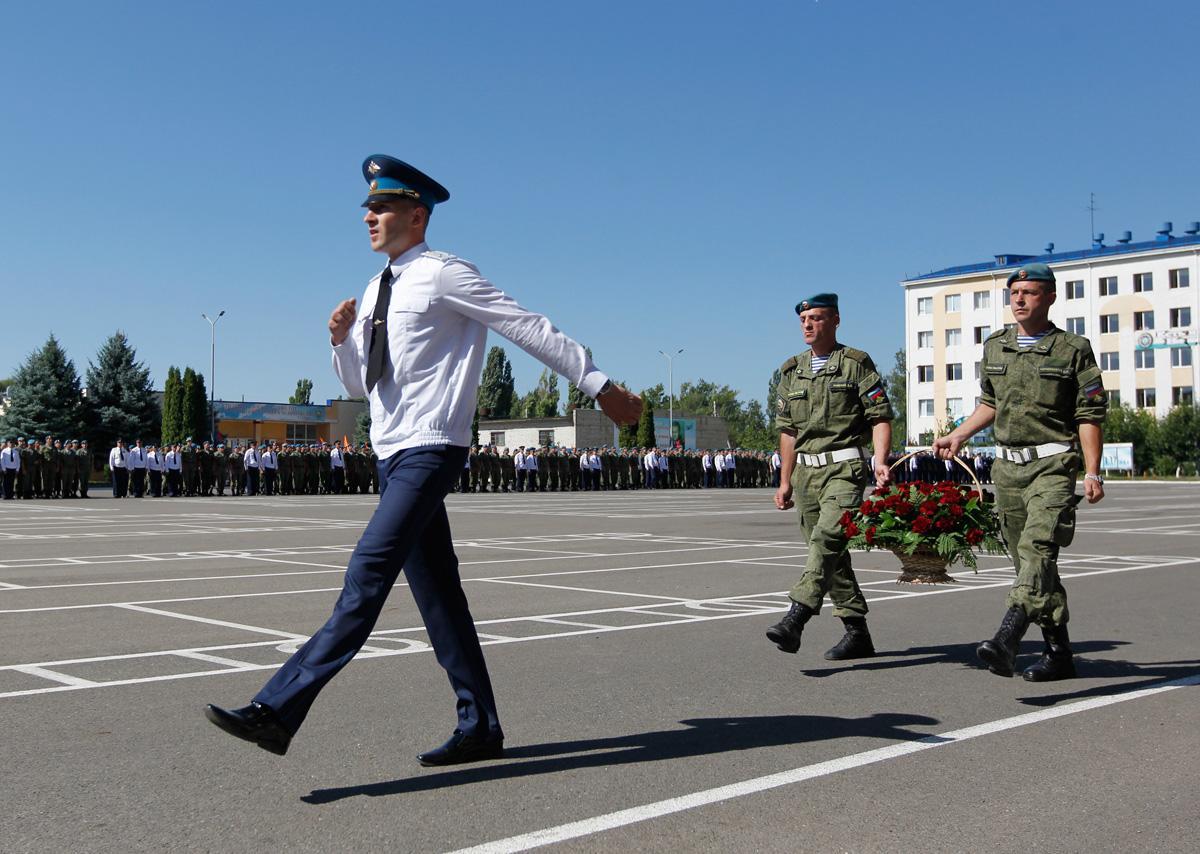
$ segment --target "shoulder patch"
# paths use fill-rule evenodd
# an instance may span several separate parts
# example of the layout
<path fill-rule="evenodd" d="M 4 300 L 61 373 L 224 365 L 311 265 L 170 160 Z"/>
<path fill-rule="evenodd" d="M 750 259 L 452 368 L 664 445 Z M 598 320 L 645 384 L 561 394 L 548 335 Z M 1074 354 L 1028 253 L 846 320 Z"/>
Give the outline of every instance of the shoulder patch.
<path fill-rule="evenodd" d="M 844 357 L 862 363 L 873 363 L 869 355 L 864 351 L 850 347 L 844 347 L 842 351 Z"/>
<path fill-rule="evenodd" d="M 996 340 L 1000 338 L 1005 335 L 1008 330 L 1002 327 L 989 335 L 985 340 L 985 342 L 988 341 Z"/>
<path fill-rule="evenodd" d="M 786 373 L 795 368 L 798 362 L 798 356 L 792 356 L 781 365 L 780 370 L 781 374 Z"/>

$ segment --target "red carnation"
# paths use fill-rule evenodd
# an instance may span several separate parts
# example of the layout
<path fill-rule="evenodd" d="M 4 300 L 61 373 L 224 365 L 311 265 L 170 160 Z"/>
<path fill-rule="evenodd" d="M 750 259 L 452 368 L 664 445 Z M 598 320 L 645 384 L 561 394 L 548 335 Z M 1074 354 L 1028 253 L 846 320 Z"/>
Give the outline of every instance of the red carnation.
<path fill-rule="evenodd" d="M 866 529 L 865 536 L 865 540 L 868 545 L 873 545 L 875 540 L 876 526 L 871 526 Z"/>
<path fill-rule="evenodd" d="M 912 529 L 915 533 L 924 534 L 929 530 L 932 524 L 929 518 L 923 516 L 919 516 L 912 522 Z"/>
<path fill-rule="evenodd" d="M 936 529 L 943 532 L 951 530 L 954 526 L 954 521 L 950 518 L 943 518 L 938 520 L 935 524 Z"/>
<path fill-rule="evenodd" d="M 968 544 L 973 546 L 978 544 L 984 539 L 984 532 L 980 529 L 976 528 L 968 529 L 966 536 L 966 540 Z"/>
<path fill-rule="evenodd" d="M 874 489 L 872 493 L 875 496 L 879 496 L 883 495 L 887 493 L 889 488 L 884 486 L 879 486 Z"/>
<path fill-rule="evenodd" d="M 839 519 L 839 523 L 843 528 L 847 526 L 852 524 L 852 516 L 849 511 L 845 511 Z"/>
<path fill-rule="evenodd" d="M 870 515 L 874 511 L 875 507 L 874 503 L 868 499 L 861 504 L 859 510 L 862 515 Z"/>
<path fill-rule="evenodd" d="M 949 511 L 952 517 L 959 518 L 963 516 L 964 510 L 962 506 L 958 505 L 953 505 L 949 507 Z"/>
<path fill-rule="evenodd" d="M 851 522 L 845 525 L 845 533 L 848 538 L 853 538 L 859 533 L 859 529 L 857 525 Z"/>
<path fill-rule="evenodd" d="M 981 497 L 979 492 L 976 490 L 972 490 L 967 493 L 966 498 L 969 500 L 974 499 L 978 499 Z"/>
<path fill-rule="evenodd" d="M 950 505 L 959 504 L 961 501 L 961 495 L 956 491 L 951 492 L 944 492 L 940 500 L 940 503 Z"/>
<path fill-rule="evenodd" d="M 927 500 L 920 505 L 920 513 L 924 516 L 933 516 L 939 508 L 938 502 L 933 500 Z"/>

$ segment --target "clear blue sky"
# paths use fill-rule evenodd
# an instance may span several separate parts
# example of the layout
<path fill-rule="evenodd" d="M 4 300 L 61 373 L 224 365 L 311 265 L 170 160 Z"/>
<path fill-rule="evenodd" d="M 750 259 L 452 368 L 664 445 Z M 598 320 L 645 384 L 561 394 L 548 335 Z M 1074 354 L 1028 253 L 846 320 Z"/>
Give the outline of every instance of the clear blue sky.
<path fill-rule="evenodd" d="M 791 306 L 803 295 L 833 289 L 843 298 L 842 341 L 868 349 L 885 370 L 902 342 L 902 277 L 997 254 L 1088 245 L 1088 192 L 1097 194 L 1096 229 L 1148 239 L 1159 222 L 1199 220 L 1195 46 L 1200 4 L 1103 2 L 598 2 L 594 3 L 216 3 L 6 4 L 0 43 L 0 376 L 8 375 L 54 331 L 82 373 L 104 338 L 123 328 L 160 387 L 171 363 L 209 372 L 209 327 L 199 314 L 227 310 L 218 327 L 216 394 L 232 399 L 284 401 L 304 375 L 322 400 L 342 392 L 330 368 L 325 323 L 335 301 L 360 293 L 380 265 L 361 225 L 361 159 L 374 151 L 398 155 L 433 175 L 453 192 L 432 222 L 431 245 L 474 260 L 493 281 L 594 349 L 598 366 L 636 389 L 667 380 L 663 350 L 686 349 L 675 362 L 675 382 L 703 377 L 762 399 L 771 370 L 803 346 Z M 534 384 L 541 366 L 510 346 L 520 392 Z"/>

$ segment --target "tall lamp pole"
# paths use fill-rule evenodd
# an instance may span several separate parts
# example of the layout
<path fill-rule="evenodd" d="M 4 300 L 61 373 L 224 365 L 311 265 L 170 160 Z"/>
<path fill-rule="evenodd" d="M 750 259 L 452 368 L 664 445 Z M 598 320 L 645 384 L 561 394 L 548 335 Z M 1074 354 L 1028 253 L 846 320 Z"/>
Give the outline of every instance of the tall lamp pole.
<path fill-rule="evenodd" d="M 683 352 L 683 348 L 681 348 L 674 353 L 670 354 L 662 350 L 657 351 L 666 358 L 668 362 L 669 380 L 669 416 L 668 431 L 669 447 L 673 447 L 673 388 L 673 358 Z"/>
<path fill-rule="evenodd" d="M 211 430 L 210 441 L 216 444 L 215 383 L 215 327 L 217 322 L 226 312 L 222 309 L 214 318 L 210 318 L 206 313 L 202 313 L 202 317 L 210 323 L 211 331 L 210 372 L 210 404 Z"/>

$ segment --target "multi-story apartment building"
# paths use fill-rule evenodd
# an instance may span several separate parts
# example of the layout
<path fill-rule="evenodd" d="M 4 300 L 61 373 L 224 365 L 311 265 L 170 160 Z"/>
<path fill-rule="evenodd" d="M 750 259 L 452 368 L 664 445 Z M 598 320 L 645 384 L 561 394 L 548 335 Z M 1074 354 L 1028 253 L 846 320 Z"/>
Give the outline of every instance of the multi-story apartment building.
<path fill-rule="evenodd" d="M 1200 318 L 1200 223 L 1191 223 L 1183 236 L 1172 235 L 1172 223 L 1164 223 L 1153 241 L 1134 243 L 1128 231 L 1111 247 L 1099 233 L 1090 249 L 1056 253 L 1051 243 L 1041 255 L 1000 254 L 991 261 L 948 268 L 902 281 L 905 292 L 908 434 L 914 440 L 943 424 L 969 414 L 978 403 L 983 342 L 992 332 L 1013 323 L 1006 285 L 1008 275 L 1024 264 L 1036 261 L 1051 265 L 1057 280 L 1057 299 L 1049 315 L 1057 326 L 1089 338 L 1103 373 L 1104 384 L 1113 403 L 1152 410 L 1160 417 L 1176 404 L 1192 404 L 1198 382 L 1197 323 Z"/>

